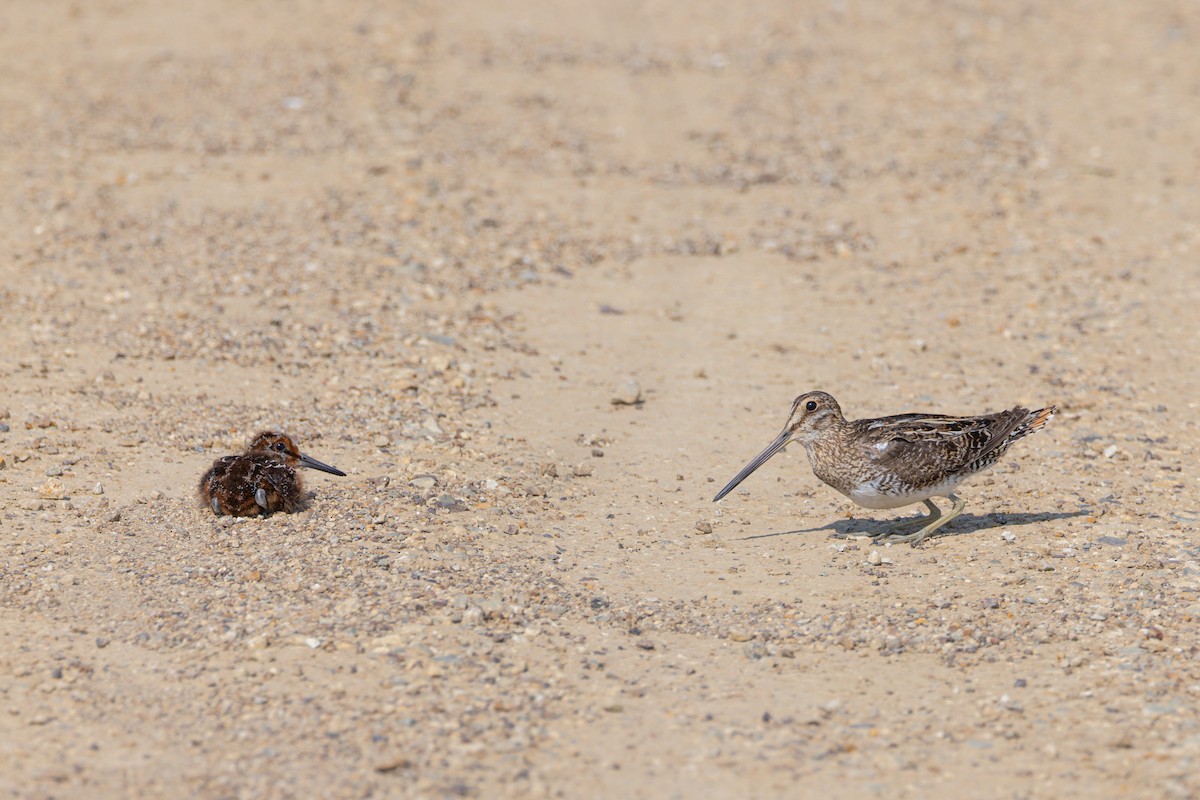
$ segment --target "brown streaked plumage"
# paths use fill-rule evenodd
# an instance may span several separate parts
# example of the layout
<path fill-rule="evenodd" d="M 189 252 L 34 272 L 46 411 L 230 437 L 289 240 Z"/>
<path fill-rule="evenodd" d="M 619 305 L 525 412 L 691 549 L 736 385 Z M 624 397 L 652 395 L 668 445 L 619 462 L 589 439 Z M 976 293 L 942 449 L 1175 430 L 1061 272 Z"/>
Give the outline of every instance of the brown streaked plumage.
<path fill-rule="evenodd" d="M 1053 406 L 1034 411 L 1019 406 L 1003 412 L 965 417 L 911 413 L 880 418 L 846 421 L 836 400 L 826 392 L 814 391 L 797 396 L 784 430 L 713 498 L 718 502 L 745 478 L 793 440 L 805 446 L 815 476 L 866 508 L 891 509 L 923 501 L 931 513 L 897 524 L 877 537 L 917 544 L 962 512 L 966 504 L 953 493 L 958 482 L 993 465 L 1013 442 L 1042 428 L 1058 410 Z M 945 516 L 929 498 L 933 497 L 947 497 L 954 505 Z"/>
<path fill-rule="evenodd" d="M 266 515 L 277 511 L 294 512 L 304 508 L 302 482 L 296 468 L 305 467 L 321 470 L 339 476 L 345 476 L 344 472 L 301 453 L 293 441 L 282 433 L 267 431 L 259 434 L 252 440 L 243 454 L 227 456 L 217 460 L 201 479 L 199 489 L 201 500 L 217 515 L 247 516 Z"/>

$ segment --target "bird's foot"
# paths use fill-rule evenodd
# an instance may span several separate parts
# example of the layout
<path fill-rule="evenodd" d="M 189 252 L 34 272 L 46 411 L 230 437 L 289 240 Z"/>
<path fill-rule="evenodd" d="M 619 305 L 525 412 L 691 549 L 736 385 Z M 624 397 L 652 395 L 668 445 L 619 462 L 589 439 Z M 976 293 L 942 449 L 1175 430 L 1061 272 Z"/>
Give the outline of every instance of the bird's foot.
<path fill-rule="evenodd" d="M 953 494 L 947 496 L 953 503 L 952 509 L 945 515 L 929 500 L 924 501 L 930 510 L 930 515 L 911 520 L 907 520 L 894 525 L 886 531 L 873 537 L 872 541 L 885 541 L 889 543 L 908 543 L 914 547 L 962 513 L 966 503 Z M 909 533 L 905 532 L 920 525 L 919 530 Z"/>
<path fill-rule="evenodd" d="M 920 515 L 911 519 L 907 519 L 895 522 L 886 530 L 877 536 L 884 537 L 908 533 L 924 527 L 941 518 L 941 512 L 935 508 L 933 513 L 926 515 Z"/>
<path fill-rule="evenodd" d="M 879 539 L 895 537 L 921 529 L 941 518 L 943 512 L 927 498 L 924 502 L 930 513 L 909 519 L 903 519 L 895 522 L 884 531 L 871 537 L 875 539 Z"/>

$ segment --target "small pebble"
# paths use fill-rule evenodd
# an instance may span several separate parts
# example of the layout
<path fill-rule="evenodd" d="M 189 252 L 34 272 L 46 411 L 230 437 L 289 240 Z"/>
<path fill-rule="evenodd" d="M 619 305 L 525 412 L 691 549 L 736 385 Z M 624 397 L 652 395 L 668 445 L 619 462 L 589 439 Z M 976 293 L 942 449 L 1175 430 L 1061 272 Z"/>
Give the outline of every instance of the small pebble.
<path fill-rule="evenodd" d="M 757 661 L 769 655 L 765 644 L 759 641 L 755 641 L 746 643 L 742 651 L 749 660 Z"/>
<path fill-rule="evenodd" d="M 46 469 L 45 474 L 51 477 L 57 477 L 62 476 L 64 471 L 61 466 L 51 466 Z"/>
<path fill-rule="evenodd" d="M 443 493 L 437 498 L 436 503 L 438 507 L 454 511 L 463 511 L 467 508 L 452 495 L 448 493 Z"/>
<path fill-rule="evenodd" d="M 387 773 L 399 770 L 408 769 L 414 766 L 413 760 L 406 756 L 394 756 L 378 762 L 374 767 L 375 771 L 382 773 Z"/>
<path fill-rule="evenodd" d="M 820 706 L 819 709 L 826 715 L 831 715 L 841 709 L 843 702 L 840 698 L 835 698 Z"/>
<path fill-rule="evenodd" d="M 421 489 L 426 490 L 434 487 L 437 483 L 437 479 L 434 475 L 418 475 L 409 481 L 409 485 Z"/>
<path fill-rule="evenodd" d="M 697 531 L 703 534 L 711 534 L 713 529 L 711 523 L 707 521 L 701 520 L 696 523 L 695 528 Z"/>
<path fill-rule="evenodd" d="M 92 489 L 92 493 L 95 495 L 104 495 L 104 488 L 101 482 L 97 482 Z"/>
<path fill-rule="evenodd" d="M 379 448 L 384 448 L 390 446 L 390 440 L 386 435 L 380 434 L 373 437 L 372 442 L 373 445 Z"/>
<path fill-rule="evenodd" d="M 47 499 L 61 499 L 65 497 L 65 488 L 62 482 L 54 478 L 48 478 L 37 491 L 40 497 Z"/>
<path fill-rule="evenodd" d="M 1001 533 L 1001 537 L 1005 542 L 1010 544 L 1016 541 L 1016 535 L 1006 530 Z"/>
<path fill-rule="evenodd" d="M 868 556 L 867 560 L 870 565 L 877 566 L 881 565 L 883 561 L 882 557 L 877 550 L 872 550 Z"/>
<path fill-rule="evenodd" d="M 1001 696 L 999 700 L 999 705 L 1005 709 L 1017 713 L 1023 713 L 1023 705 L 1018 701 L 1011 698 L 1006 694 Z"/>
<path fill-rule="evenodd" d="M 643 395 L 639 383 L 632 378 L 615 388 L 611 401 L 615 405 L 636 405 L 643 402 Z"/>
<path fill-rule="evenodd" d="M 1103 451 L 1103 455 L 1107 458 L 1111 458 L 1115 456 L 1119 450 L 1118 446 L 1114 444 L 1106 447 Z"/>

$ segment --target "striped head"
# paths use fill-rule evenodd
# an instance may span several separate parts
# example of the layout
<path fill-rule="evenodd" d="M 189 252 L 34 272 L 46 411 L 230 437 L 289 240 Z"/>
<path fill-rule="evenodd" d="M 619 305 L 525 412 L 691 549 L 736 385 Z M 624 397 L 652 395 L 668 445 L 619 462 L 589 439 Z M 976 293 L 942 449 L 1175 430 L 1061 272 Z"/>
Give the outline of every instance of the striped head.
<path fill-rule="evenodd" d="M 801 395 L 795 399 L 787 423 L 777 437 L 757 456 L 752 460 L 713 498 L 718 501 L 730 492 L 743 480 L 792 441 L 798 441 L 810 452 L 814 443 L 832 436 L 845 422 L 839 405 L 831 395 L 820 391 L 813 391 Z"/>
<path fill-rule="evenodd" d="M 787 441 L 797 441 L 807 446 L 816 440 L 825 436 L 845 422 L 841 408 L 835 399 L 824 391 L 811 391 L 797 397 L 793 403 L 791 411 L 783 432 Z"/>
<path fill-rule="evenodd" d="M 249 444 L 246 451 L 247 454 L 258 453 L 270 455 L 292 468 L 305 467 L 319 470 L 340 476 L 345 476 L 345 472 L 319 461 L 301 452 L 291 438 L 281 432 L 265 431 L 258 434 Z"/>

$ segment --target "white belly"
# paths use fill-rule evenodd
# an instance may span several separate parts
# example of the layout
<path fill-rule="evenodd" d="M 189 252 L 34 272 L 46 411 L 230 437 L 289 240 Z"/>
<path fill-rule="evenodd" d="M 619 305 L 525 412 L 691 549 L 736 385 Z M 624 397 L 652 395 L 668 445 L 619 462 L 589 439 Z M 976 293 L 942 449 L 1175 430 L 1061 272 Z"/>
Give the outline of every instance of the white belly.
<path fill-rule="evenodd" d="M 889 488 L 884 490 L 877 480 L 858 485 L 847 494 L 857 505 L 872 509 L 892 509 L 923 501 L 932 497 L 948 497 L 954 490 L 958 480 L 949 480 L 919 490 L 903 492 Z"/>

